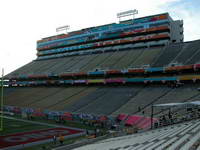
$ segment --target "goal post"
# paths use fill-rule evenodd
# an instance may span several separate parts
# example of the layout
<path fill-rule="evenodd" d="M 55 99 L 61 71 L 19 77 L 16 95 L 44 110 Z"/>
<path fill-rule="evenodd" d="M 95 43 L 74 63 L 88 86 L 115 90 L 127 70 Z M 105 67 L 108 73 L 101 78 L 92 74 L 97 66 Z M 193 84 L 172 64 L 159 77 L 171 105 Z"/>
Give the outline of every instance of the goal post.
<path fill-rule="evenodd" d="M 3 101 L 4 97 L 3 99 L 4 95 L 3 94 L 4 90 L 3 92 L 4 85 L 4 81 L 3 83 L 4 79 L 4 69 L 2 69 L 1 83 L 1 103 L 0 101 L 1 107 L 0 106 L 1 111 L 0 116 L 1 114 L 0 119 L 0 131 L 4 130 L 3 129 Z"/>

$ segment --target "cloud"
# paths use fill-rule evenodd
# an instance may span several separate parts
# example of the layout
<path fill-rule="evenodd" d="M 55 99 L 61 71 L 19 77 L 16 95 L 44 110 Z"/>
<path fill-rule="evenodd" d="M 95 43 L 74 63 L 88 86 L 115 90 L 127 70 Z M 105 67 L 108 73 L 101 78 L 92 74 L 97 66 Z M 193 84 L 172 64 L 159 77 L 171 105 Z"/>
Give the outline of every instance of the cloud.
<path fill-rule="evenodd" d="M 182 19 L 184 22 L 184 33 L 185 41 L 188 41 L 200 39 L 200 32 L 199 28 L 200 22 L 199 15 L 200 17 L 200 1 L 192 0 L 189 1 L 185 0 L 182 0 L 170 3 L 164 6 L 164 4 L 161 9 L 168 11 L 173 18 L 176 19 Z"/>

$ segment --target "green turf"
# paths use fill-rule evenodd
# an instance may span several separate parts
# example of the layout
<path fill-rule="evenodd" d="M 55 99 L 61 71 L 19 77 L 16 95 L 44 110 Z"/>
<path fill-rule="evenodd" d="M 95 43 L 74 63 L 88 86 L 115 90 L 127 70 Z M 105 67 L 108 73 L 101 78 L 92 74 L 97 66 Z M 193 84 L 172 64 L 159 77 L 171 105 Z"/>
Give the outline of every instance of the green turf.
<path fill-rule="evenodd" d="M 42 125 L 33 124 L 31 123 L 21 122 L 23 121 L 18 121 L 10 119 L 8 119 L 4 118 L 3 121 L 3 129 L 4 130 L 0 131 L 0 135 L 6 135 L 16 133 L 30 131 L 42 129 L 46 129 L 51 127 L 48 126 Z"/>
<path fill-rule="evenodd" d="M 80 122 L 72 121 L 65 121 L 65 123 L 58 123 L 54 120 L 48 120 L 36 118 L 35 117 L 34 119 L 30 121 L 34 121 L 39 122 L 46 123 L 54 125 L 63 125 L 67 127 L 79 128 L 80 129 L 94 130 L 96 127 L 87 125 L 88 124 L 84 124 Z M 21 116 L 20 115 L 16 115 L 12 117 L 14 117 L 20 119 L 21 119 Z M 26 120 L 28 119 L 23 119 Z"/>
<path fill-rule="evenodd" d="M 93 130 L 96 128 L 94 126 L 90 126 L 82 123 L 80 122 L 69 121 L 65 121 L 65 123 L 57 123 L 53 120 L 41 120 L 37 119 L 39 120 L 34 119 L 37 121 L 51 124 L 62 125 L 70 127 L 78 128 L 83 129 Z"/>
<path fill-rule="evenodd" d="M 57 147 L 61 146 L 57 140 L 57 144 L 55 145 L 54 146 L 53 142 L 49 142 L 44 144 L 34 145 L 36 146 L 28 147 L 21 150 L 45 150 L 43 149 L 48 150 L 53 150 L 51 149 Z M 69 139 L 65 139 L 63 143 L 63 145 L 73 144 L 75 142 L 80 140 L 85 139 L 85 136 L 79 136 L 81 137 L 77 137 Z"/>
<path fill-rule="evenodd" d="M 2 131 L 0 131 L 0 135 L 5 135 L 22 132 L 37 130 L 42 129 L 51 128 L 51 127 L 43 125 L 39 125 L 25 122 L 21 121 L 11 120 L 13 119 L 8 119 L 4 118 L 3 120 L 4 126 L 4 130 Z M 79 122 L 67 121 L 64 123 L 62 124 L 54 122 L 56 121 L 51 120 L 47 120 L 37 119 L 36 118 L 32 120 L 32 121 L 48 123 L 50 124 L 65 125 L 67 126 L 79 128 L 92 130 L 96 128 L 91 126 L 85 125 Z M 60 145 L 59 144 L 58 142 L 57 145 L 55 145 L 51 142 L 49 142 L 47 143 L 41 144 L 30 147 L 23 149 L 24 150 L 42 150 L 43 148 L 44 147 L 49 150 Z M 64 145 L 70 144 L 74 143 L 74 142 L 85 138 L 85 136 L 80 136 L 82 137 L 71 138 L 73 139 L 67 139 L 64 141 Z M 16 118 L 22 118 L 19 116 L 13 116 Z M 24 120 L 26 120 L 25 118 Z"/>

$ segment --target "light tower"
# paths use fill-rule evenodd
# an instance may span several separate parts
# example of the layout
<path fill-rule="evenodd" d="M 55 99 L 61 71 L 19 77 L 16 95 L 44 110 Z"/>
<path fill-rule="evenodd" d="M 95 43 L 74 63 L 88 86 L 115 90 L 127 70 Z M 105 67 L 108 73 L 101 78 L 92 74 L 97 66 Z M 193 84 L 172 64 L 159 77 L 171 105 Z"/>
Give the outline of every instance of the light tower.
<path fill-rule="evenodd" d="M 65 31 L 67 34 L 67 32 L 70 28 L 70 26 L 68 25 L 64 25 L 66 26 L 63 26 L 56 28 L 56 31 L 57 33 L 61 31 Z"/>
<path fill-rule="evenodd" d="M 118 13 L 117 14 L 117 18 L 119 18 L 119 22 L 120 22 L 122 17 L 133 16 L 133 20 L 134 19 L 136 14 L 138 14 L 138 10 L 134 9 L 135 10 L 130 10 Z"/>

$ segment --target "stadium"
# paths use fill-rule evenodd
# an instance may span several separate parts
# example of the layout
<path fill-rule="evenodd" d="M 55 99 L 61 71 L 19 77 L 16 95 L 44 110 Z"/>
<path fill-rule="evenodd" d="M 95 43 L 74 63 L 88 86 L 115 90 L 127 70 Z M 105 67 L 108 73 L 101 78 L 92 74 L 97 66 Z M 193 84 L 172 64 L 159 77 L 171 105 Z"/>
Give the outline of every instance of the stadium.
<path fill-rule="evenodd" d="M 86 150 L 101 149 L 110 150 L 127 149 L 200 149 L 199 124 L 200 109 L 199 108 L 200 102 L 198 101 L 200 97 L 199 86 L 200 77 L 199 73 L 200 69 L 200 40 L 184 42 L 183 20 L 173 20 L 169 13 L 164 13 L 127 20 L 119 21 L 119 23 L 113 23 L 92 27 L 44 38 L 37 41 L 37 58 L 29 63 L 4 76 L 4 92 L 3 96 L 4 100 L 3 111 L 8 119 L 10 118 L 5 114 L 11 114 L 18 117 L 29 118 L 35 118 L 59 121 L 80 122 L 84 121 L 99 125 L 107 130 L 107 134 L 82 143 L 68 145 L 59 149 L 82 149 Z M 8 149 L 17 149 L 19 148 L 32 146 L 35 141 L 33 140 L 23 143 L 27 137 L 27 134 L 15 133 L 17 137 L 7 141 L 9 144 L 5 144 L 5 137 L 11 139 L 8 135 L 15 135 L 10 133 L 0 137 L 1 148 Z M 61 132 L 66 136 L 76 134 L 79 136 L 86 134 L 84 130 L 74 129 L 72 124 L 72 128 L 65 129 L 56 126 L 56 132 Z M 39 137 L 45 143 L 53 134 L 46 133 L 49 127 L 38 127 L 46 137 Z M 24 137 L 19 140 L 19 136 Z M 15 145 L 10 143 L 14 141 Z"/>

